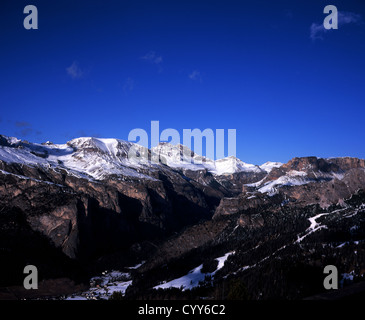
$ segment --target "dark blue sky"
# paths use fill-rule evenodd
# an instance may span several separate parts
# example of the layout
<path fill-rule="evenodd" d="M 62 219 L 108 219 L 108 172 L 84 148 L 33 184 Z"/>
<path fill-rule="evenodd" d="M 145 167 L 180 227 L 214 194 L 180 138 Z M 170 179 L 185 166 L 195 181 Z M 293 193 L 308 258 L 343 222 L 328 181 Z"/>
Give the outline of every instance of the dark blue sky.
<path fill-rule="evenodd" d="M 328 1 L 313 0 L 299 1 L 235 1 L 225 0 L 113 1 L 72 1 L 2 0 L 0 11 L 0 133 L 36 142 L 51 141 L 61 143 L 80 136 L 112 137 L 127 140 L 129 131 L 139 127 L 149 132 L 151 120 L 160 120 L 160 129 L 175 128 L 182 134 L 182 129 L 237 129 L 237 156 L 247 162 L 259 164 L 269 160 L 287 162 L 291 157 L 313 155 L 321 157 L 350 156 L 365 158 L 364 126 L 365 112 L 365 6 L 364 0 Z M 329 4 L 336 5 L 341 14 L 338 30 L 322 31 L 321 26 L 325 17 L 322 10 Z M 39 13 L 39 30 L 25 30 L 23 8 L 29 4 L 37 5 Z"/>

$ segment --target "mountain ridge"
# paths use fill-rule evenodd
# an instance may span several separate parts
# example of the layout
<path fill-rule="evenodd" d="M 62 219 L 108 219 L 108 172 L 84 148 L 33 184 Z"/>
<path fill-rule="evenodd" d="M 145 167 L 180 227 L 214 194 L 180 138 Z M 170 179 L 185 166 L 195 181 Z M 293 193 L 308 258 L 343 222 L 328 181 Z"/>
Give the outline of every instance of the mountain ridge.
<path fill-rule="evenodd" d="M 18 268 L 30 262 L 40 267 L 43 275 L 52 278 L 67 277 L 80 280 L 79 273 L 90 276 L 109 268 L 121 268 L 147 261 L 134 271 L 133 285 L 126 291 L 126 295 L 139 297 L 144 291 L 156 287 L 166 274 L 165 280 L 178 279 L 190 270 L 196 270 L 197 279 L 204 279 L 202 261 L 214 261 L 230 252 L 235 252 L 216 273 L 211 269 L 217 281 L 224 281 L 220 274 L 231 277 L 237 274 L 253 274 L 255 266 L 261 265 L 270 247 L 274 256 L 282 252 L 283 245 L 294 247 L 310 244 L 317 235 L 337 240 L 352 239 L 354 233 L 358 239 L 364 239 L 362 213 L 365 207 L 365 160 L 348 157 L 335 158 L 297 157 L 285 163 L 267 162 L 259 166 L 247 164 L 234 157 L 213 161 L 188 151 L 192 158 L 203 163 L 179 166 L 177 159 L 183 157 L 184 147 L 162 144 L 151 150 L 138 146 L 147 158 L 138 162 L 127 157 L 133 143 L 117 139 L 81 138 L 74 139 L 63 145 L 55 145 L 50 142 L 35 144 L 0 135 L 0 259 L 7 262 L 0 271 L 9 276 L 1 286 L 22 282 L 22 273 Z M 329 229 L 327 237 L 320 223 L 310 234 L 307 230 L 308 221 L 317 221 L 328 210 L 324 218 Z M 254 264 L 247 260 L 246 252 L 251 252 L 259 263 Z M 347 231 L 345 239 L 339 230 L 342 225 Z M 47 251 L 53 260 L 39 254 Z M 150 161 L 157 153 L 159 162 Z M 260 294 L 252 287 L 254 293 L 258 298 Z"/>
<path fill-rule="evenodd" d="M 148 161 L 141 162 L 145 165 L 154 167 L 151 158 L 151 153 L 156 153 L 159 157 L 159 163 L 164 163 L 170 167 L 193 170 L 202 170 L 207 169 L 216 175 L 227 174 L 244 171 L 266 171 L 283 164 L 278 162 L 266 162 L 263 169 L 258 165 L 248 164 L 233 156 L 215 160 L 212 160 L 196 154 L 182 145 L 172 145 L 168 143 L 161 143 L 157 146 L 149 149 L 134 143 L 118 139 L 111 138 L 109 139 L 89 137 L 82 137 L 73 139 L 64 144 L 54 144 L 48 141 L 45 143 L 38 144 L 20 140 L 14 137 L 7 137 L 0 134 L 0 146 L 5 147 L 22 148 L 35 155 L 54 163 L 58 160 L 63 161 L 67 154 L 75 152 L 97 152 L 111 156 L 111 158 L 120 158 L 120 164 L 125 166 L 136 167 L 136 163 L 128 160 L 128 152 L 133 145 L 149 154 Z M 27 163 L 27 159 L 22 157 L 10 159 L 3 153 L 0 158 L 5 161 L 22 162 Z M 185 156 L 183 152 L 192 154 L 192 161 Z M 36 161 L 32 156 L 28 162 Z M 78 153 L 73 157 L 77 158 Z M 165 161 L 160 160 L 164 157 Z M 57 160 L 57 151 L 59 155 Z M 39 163 L 45 163 L 40 160 Z M 220 165 L 218 169 L 217 164 Z"/>

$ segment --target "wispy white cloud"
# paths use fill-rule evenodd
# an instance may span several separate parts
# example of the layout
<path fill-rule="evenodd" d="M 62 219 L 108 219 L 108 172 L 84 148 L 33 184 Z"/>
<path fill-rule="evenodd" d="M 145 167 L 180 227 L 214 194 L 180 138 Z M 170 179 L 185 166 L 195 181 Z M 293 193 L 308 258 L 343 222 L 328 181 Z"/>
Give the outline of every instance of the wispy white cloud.
<path fill-rule="evenodd" d="M 74 61 L 71 65 L 72 66 L 67 67 L 66 70 L 67 73 L 71 78 L 76 79 L 82 78 L 84 76 L 84 72 L 83 71 L 80 67 L 78 63 L 79 62 Z"/>
<path fill-rule="evenodd" d="M 355 13 L 349 12 L 338 12 L 338 26 L 339 28 L 344 25 L 349 24 L 358 24 L 362 23 L 362 19 L 361 15 Z M 310 28 L 310 38 L 313 40 L 322 40 L 324 39 L 324 35 L 330 30 L 325 29 L 323 23 L 323 22 L 319 23 L 312 23 L 311 27 Z"/>
<path fill-rule="evenodd" d="M 150 52 L 140 58 L 154 64 L 158 65 L 162 63 L 163 61 L 163 60 L 162 56 L 158 55 L 153 51 L 150 51 Z"/>
<path fill-rule="evenodd" d="M 201 74 L 200 71 L 196 70 L 193 71 L 193 72 L 189 74 L 189 78 L 192 80 L 201 82 L 202 80 Z"/>
<path fill-rule="evenodd" d="M 323 39 L 323 36 L 326 31 L 327 33 L 327 29 L 324 28 L 323 24 L 312 23 L 311 27 L 310 28 L 310 37 L 312 40 Z"/>

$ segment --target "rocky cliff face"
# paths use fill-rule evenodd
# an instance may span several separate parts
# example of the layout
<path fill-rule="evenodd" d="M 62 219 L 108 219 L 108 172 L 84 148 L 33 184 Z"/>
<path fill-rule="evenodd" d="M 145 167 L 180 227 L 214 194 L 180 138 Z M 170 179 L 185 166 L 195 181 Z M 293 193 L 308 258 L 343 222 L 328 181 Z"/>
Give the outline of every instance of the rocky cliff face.
<path fill-rule="evenodd" d="M 8 261 L 6 272 L 14 275 L 8 281 L 19 281 L 19 269 L 11 266 L 21 266 L 34 260 L 47 271 L 50 277 L 62 276 L 76 269 L 74 260 L 87 264 L 102 257 L 119 252 L 138 252 L 136 248 L 142 245 L 142 249 L 149 243 L 154 247 L 146 256 L 152 258 L 143 268 L 147 271 L 184 255 L 197 248 L 206 246 L 231 234 L 231 225 L 249 229 L 262 228 L 266 222 L 263 212 L 282 212 L 283 207 L 295 210 L 313 205 L 326 208 L 332 205 L 340 205 L 358 191 L 365 188 L 365 160 L 351 158 L 320 159 L 315 157 L 295 158 L 284 164 L 269 162 L 261 166 L 249 165 L 232 157 L 217 162 L 192 154 L 200 163 L 179 163 L 181 148 L 165 144 L 151 151 L 138 146 L 140 151 L 148 155 L 147 159 L 137 163 L 127 157 L 133 143 L 113 139 L 78 138 L 64 145 L 44 144 L 34 144 L 0 135 L 0 208 L 1 222 L 0 253 L 2 261 Z M 43 250 L 57 256 L 53 261 L 36 254 L 36 250 Z M 161 152 L 162 162 L 156 163 L 148 160 L 157 151 Z"/>
<path fill-rule="evenodd" d="M 158 180 L 137 181 L 133 183 L 114 180 L 99 182 L 67 176 L 59 172 L 45 171 L 40 168 L 32 168 L 0 163 L 1 170 L 0 191 L 1 196 L 0 201 L 3 211 L 19 210 L 23 212 L 31 228 L 49 237 L 56 247 L 60 247 L 69 256 L 74 258 L 83 250 L 89 251 L 96 247 L 110 246 L 115 248 L 128 246 L 134 241 L 145 238 L 167 234 L 184 226 L 210 217 L 223 194 L 212 189 L 208 186 L 204 186 L 204 191 L 201 185 L 188 182 L 178 174 L 172 173 L 168 175 L 161 172 Z"/>
<path fill-rule="evenodd" d="M 4 241 L 1 245 L 3 261 L 8 261 L 10 266 L 25 255 L 22 249 L 12 247 L 12 239 L 22 239 L 22 227 L 32 230 L 30 237 L 35 239 L 39 236 L 69 258 L 87 262 L 110 253 L 128 250 L 134 243 L 166 237 L 186 226 L 211 218 L 219 201 L 228 191 L 217 183 L 207 170 L 195 171 L 172 169 L 163 164 L 157 167 L 152 165 L 128 166 L 124 164 L 130 144 L 118 141 L 106 150 L 104 145 L 100 146 L 94 139 L 78 139 L 58 148 L 51 144 L 44 146 L 31 144 L 14 139 L 1 137 L 0 156 L 0 206 L 3 217 L 17 214 L 21 217 L 21 221 L 5 219 L 0 228 Z"/>
<path fill-rule="evenodd" d="M 262 208 L 275 206 L 288 205 L 292 207 L 304 207 L 308 205 L 317 204 L 324 208 L 331 206 L 331 205 L 341 203 L 359 190 L 365 188 L 365 165 L 364 160 L 353 158 L 342 158 L 324 159 L 313 157 L 305 157 L 301 158 L 295 158 L 277 168 L 272 169 L 261 181 L 255 183 L 243 184 L 243 191 L 238 197 L 228 198 L 223 198 L 215 213 L 214 217 L 235 213 L 252 208 Z"/>

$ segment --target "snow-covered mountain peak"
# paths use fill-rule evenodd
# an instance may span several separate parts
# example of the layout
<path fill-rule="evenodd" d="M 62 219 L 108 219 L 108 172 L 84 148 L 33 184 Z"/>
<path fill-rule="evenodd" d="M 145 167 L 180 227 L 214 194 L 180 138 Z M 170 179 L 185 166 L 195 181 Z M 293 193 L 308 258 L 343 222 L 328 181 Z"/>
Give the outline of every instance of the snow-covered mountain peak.
<path fill-rule="evenodd" d="M 173 145 L 164 141 L 150 150 L 142 146 L 127 141 L 109 138 L 82 137 L 73 139 L 64 144 L 54 144 L 49 142 L 40 144 L 28 142 L 0 135 L 0 161 L 37 165 L 50 165 L 54 167 L 60 167 L 82 175 L 87 175 L 99 180 L 111 175 L 132 176 L 138 176 L 142 172 L 147 173 L 152 170 L 157 170 L 164 165 L 177 170 L 190 170 L 194 171 L 205 170 L 215 175 L 227 175 L 240 172 L 255 173 L 269 172 L 270 169 L 281 164 L 269 162 L 260 167 L 256 165 L 246 163 L 233 156 L 226 157 L 215 161 L 206 157 L 197 154 L 187 147 L 180 144 Z M 130 150 L 136 151 L 137 157 L 130 157 Z"/>
<path fill-rule="evenodd" d="M 126 156 L 129 150 L 133 143 L 127 141 L 116 139 L 109 138 L 107 139 L 98 138 L 90 137 L 80 137 L 82 138 L 77 138 L 67 142 L 67 145 L 74 148 L 75 150 L 94 151 L 99 151 L 99 152 L 115 156 Z"/>
<path fill-rule="evenodd" d="M 231 174 L 239 172 L 248 172 L 257 173 L 262 171 L 258 166 L 244 162 L 234 156 L 231 156 L 221 159 L 215 161 L 206 157 L 199 155 L 187 147 L 180 144 L 174 145 L 164 142 L 151 149 L 152 153 L 159 155 L 160 161 L 170 167 L 194 170 L 200 170 L 205 169 L 215 175 Z"/>
<path fill-rule="evenodd" d="M 246 163 L 242 161 L 234 156 L 230 156 L 225 158 L 221 159 L 215 161 L 215 171 L 214 173 L 218 175 L 225 174 L 232 174 L 238 172 L 255 172 L 257 173 L 262 171 L 258 166 L 251 164 Z"/>
<path fill-rule="evenodd" d="M 167 166 L 175 168 L 179 168 L 191 170 L 202 170 L 207 169 L 209 170 L 214 169 L 214 161 L 208 158 L 199 155 L 195 153 L 189 148 L 185 146 L 180 144 L 174 145 L 166 142 L 162 142 L 157 146 L 152 148 L 151 151 L 154 156 L 158 156 L 160 161 Z"/>
<path fill-rule="evenodd" d="M 260 164 L 260 168 L 268 173 L 270 173 L 273 168 L 278 168 L 282 166 L 284 164 L 280 162 L 273 162 L 269 161 L 265 163 L 261 165 Z"/>

